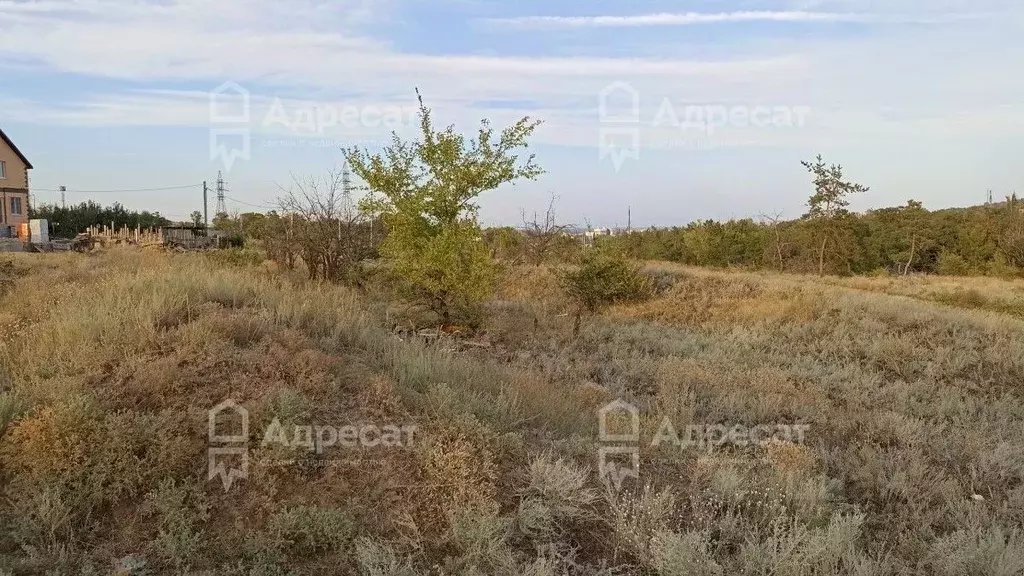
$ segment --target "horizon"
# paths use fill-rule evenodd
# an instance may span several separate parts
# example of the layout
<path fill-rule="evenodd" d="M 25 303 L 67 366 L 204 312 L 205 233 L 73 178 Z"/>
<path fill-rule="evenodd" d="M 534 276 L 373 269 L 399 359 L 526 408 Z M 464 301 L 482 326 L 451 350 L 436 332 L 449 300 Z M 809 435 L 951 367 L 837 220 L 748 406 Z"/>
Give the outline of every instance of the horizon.
<path fill-rule="evenodd" d="M 871 190 L 853 199 L 854 212 L 901 205 L 913 197 L 931 210 L 982 205 L 989 189 L 998 200 L 1022 187 L 1014 153 L 1024 145 L 1024 80 L 1012 72 L 1024 56 L 1024 5 L 1006 0 L 877 3 L 860 0 L 708 0 L 568 3 L 466 1 L 346 0 L 329 4 L 303 0 L 284 6 L 267 1 L 0 0 L 0 126 L 35 165 L 31 175 L 34 203 L 60 203 L 59 185 L 68 187 L 67 202 L 114 203 L 180 220 L 202 207 L 201 183 L 224 171 L 231 211 L 267 210 L 291 175 L 320 175 L 342 162 L 339 146 L 379 146 L 392 130 L 413 137 L 416 87 L 438 122 L 470 135 L 486 117 L 499 129 L 526 114 L 544 121 L 530 147 L 547 175 L 483 195 L 480 220 L 490 226 L 519 224 L 521 211 L 542 211 L 553 191 L 561 221 L 621 227 L 631 206 L 634 228 L 669 227 L 707 219 L 744 219 L 781 211 L 785 219 L 799 218 L 812 186 L 800 162 L 819 153 Z M 76 193 L 177 187 L 174 191 Z"/>

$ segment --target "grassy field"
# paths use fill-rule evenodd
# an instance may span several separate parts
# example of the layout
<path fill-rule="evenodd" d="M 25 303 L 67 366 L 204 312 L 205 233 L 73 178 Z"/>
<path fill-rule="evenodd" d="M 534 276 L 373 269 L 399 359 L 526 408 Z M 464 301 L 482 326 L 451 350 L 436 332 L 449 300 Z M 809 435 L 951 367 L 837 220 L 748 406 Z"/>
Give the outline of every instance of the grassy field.
<path fill-rule="evenodd" d="M 426 341 L 390 330 L 415 314 L 380 294 L 309 282 L 262 264 L 233 264 L 204 255 L 111 251 L 88 255 L 16 255 L 0 279 L 0 573 L 122 574 L 605 575 L 1016 575 L 1024 572 L 1024 282 L 957 278 L 827 278 L 720 272 L 651 262 L 646 269 L 662 289 L 657 297 L 585 319 L 578 337 L 572 338 L 572 317 L 552 271 L 544 267 L 509 269 L 484 321 L 489 347 Z M 639 408 L 638 474 L 616 487 L 598 475 L 599 408 L 618 398 Z M 249 410 L 247 475 L 225 490 L 220 478 L 209 479 L 208 411 L 228 398 Z M 804 427 L 803 441 L 728 442 L 701 449 L 662 442 L 666 417 L 677 432 L 692 425 Z M 415 426 L 406 443 L 385 446 L 267 442 L 270 430 L 311 428 L 314 439 L 330 427 Z"/>

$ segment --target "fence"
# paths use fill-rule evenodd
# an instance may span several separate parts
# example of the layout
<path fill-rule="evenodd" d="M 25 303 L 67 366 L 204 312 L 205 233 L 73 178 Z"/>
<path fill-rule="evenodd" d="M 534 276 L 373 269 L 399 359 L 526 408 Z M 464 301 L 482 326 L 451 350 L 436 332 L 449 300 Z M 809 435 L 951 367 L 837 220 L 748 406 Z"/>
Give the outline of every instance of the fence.
<path fill-rule="evenodd" d="M 105 225 L 90 227 L 85 234 L 94 242 L 103 245 L 113 245 L 124 244 L 144 246 L 162 245 L 191 250 L 217 248 L 219 244 L 219 234 L 202 228 L 176 227 L 131 228 L 127 226 L 118 227 Z"/>

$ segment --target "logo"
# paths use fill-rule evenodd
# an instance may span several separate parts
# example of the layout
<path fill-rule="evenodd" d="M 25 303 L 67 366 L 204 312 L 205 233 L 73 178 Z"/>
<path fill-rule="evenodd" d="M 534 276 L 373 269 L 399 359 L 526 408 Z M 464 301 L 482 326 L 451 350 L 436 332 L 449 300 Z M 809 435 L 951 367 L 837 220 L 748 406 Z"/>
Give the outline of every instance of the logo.
<path fill-rule="evenodd" d="M 639 160 L 640 140 L 640 95 L 631 85 L 625 82 L 617 81 L 603 88 L 598 94 L 599 138 L 599 160 L 610 158 L 616 172 L 620 171 L 626 159 Z M 626 106 L 613 105 L 612 100 L 616 96 L 627 99 Z M 618 126 L 609 126 L 609 124 L 622 124 Z"/>
<path fill-rule="evenodd" d="M 208 481 L 219 476 L 226 492 L 236 479 L 246 479 L 248 475 L 248 452 L 249 418 L 248 411 L 233 400 L 229 398 L 208 411 Z M 223 425 L 229 433 L 218 433 L 218 425 Z M 234 460 L 238 462 L 238 467 L 231 466 Z"/>
<path fill-rule="evenodd" d="M 226 125 L 231 127 L 219 128 L 210 128 L 210 160 L 220 159 L 223 163 L 225 170 L 230 171 L 237 159 L 249 160 L 251 156 L 251 133 L 248 126 L 251 118 L 251 101 L 249 91 L 236 83 L 228 81 L 213 89 L 209 94 L 209 118 L 211 125 Z"/>
<path fill-rule="evenodd" d="M 624 482 L 627 477 L 639 478 L 640 463 L 639 458 L 640 427 L 639 410 L 634 406 L 622 400 L 615 400 L 598 410 L 599 428 L 599 441 L 603 444 L 598 451 L 598 469 L 600 478 L 614 487 L 616 492 L 621 491 Z M 620 420 L 625 420 L 626 425 L 624 430 L 614 427 L 612 423 L 622 426 Z"/>

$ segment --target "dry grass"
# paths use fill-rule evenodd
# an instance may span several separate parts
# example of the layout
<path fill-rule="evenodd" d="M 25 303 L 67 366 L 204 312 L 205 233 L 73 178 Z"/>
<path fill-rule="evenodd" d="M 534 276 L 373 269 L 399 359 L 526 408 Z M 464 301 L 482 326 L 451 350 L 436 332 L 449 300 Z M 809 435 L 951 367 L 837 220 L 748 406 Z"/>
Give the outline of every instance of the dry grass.
<path fill-rule="evenodd" d="M 576 339 L 552 270 L 536 266 L 510 270 L 486 323 L 495 347 L 462 353 L 394 337 L 385 322 L 386 304 L 340 287 L 316 284 L 258 264 L 216 262 L 199 256 L 110 251 L 99 255 L 15 255 L 16 277 L 0 304 L 0 491 L 0 569 L 22 573 L 130 573 L 319 574 L 801 574 L 1018 574 L 1024 572 L 1024 426 L 1024 323 L 1018 316 L 1021 282 L 986 279 L 912 278 L 834 279 L 704 270 L 659 263 L 647 267 L 668 289 L 648 302 L 618 307 L 586 321 Z M 416 424 L 416 444 L 377 451 L 328 449 L 323 453 L 262 443 L 264 427 L 275 420 L 285 424 Z M 641 476 L 616 494 L 596 478 L 597 408 L 615 397 L 641 408 Z M 229 396 L 244 404 L 251 414 L 249 477 L 227 492 L 206 477 L 206 410 Z M 666 417 L 680 430 L 691 424 L 808 425 L 805 444 L 782 441 L 704 449 L 650 444 Z"/>

